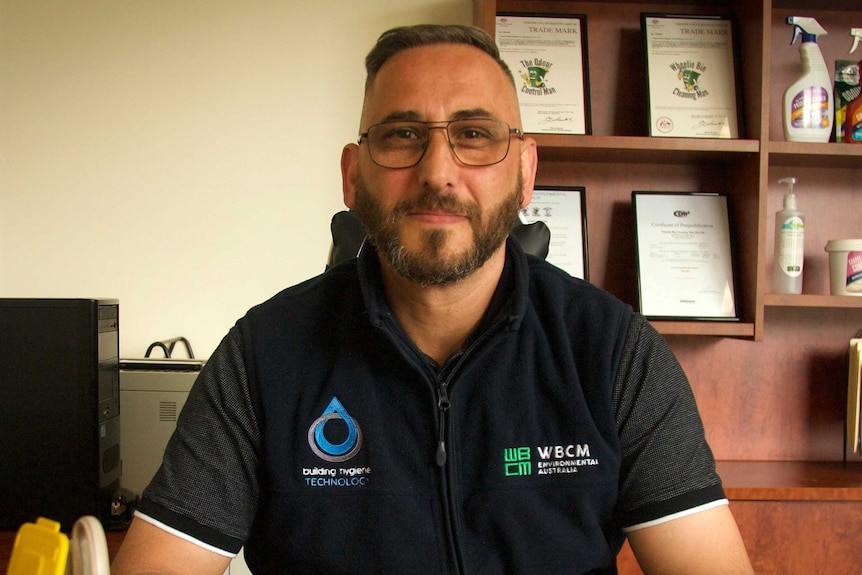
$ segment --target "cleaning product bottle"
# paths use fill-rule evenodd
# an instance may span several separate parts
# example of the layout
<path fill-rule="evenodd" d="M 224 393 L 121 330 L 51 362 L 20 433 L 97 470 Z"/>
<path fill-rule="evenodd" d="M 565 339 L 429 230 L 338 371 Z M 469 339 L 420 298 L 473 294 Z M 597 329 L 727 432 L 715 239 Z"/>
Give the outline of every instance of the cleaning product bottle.
<path fill-rule="evenodd" d="M 834 88 L 833 92 L 834 104 L 834 134 L 836 143 L 842 143 L 846 141 L 845 136 L 847 107 L 849 103 L 859 98 L 862 93 L 860 86 L 859 60 L 837 59 L 835 65 Z M 862 38 L 862 28 L 851 28 L 850 34 L 853 39 L 853 44 L 849 52 L 853 54 Z"/>
<path fill-rule="evenodd" d="M 780 178 L 779 183 L 788 183 L 788 189 L 783 201 L 783 210 L 776 213 L 775 223 L 773 293 L 800 294 L 802 290 L 803 256 L 804 252 L 804 213 L 797 209 L 797 198 L 794 192 L 793 187 L 796 182 L 796 177 Z"/>
<path fill-rule="evenodd" d="M 848 53 L 853 53 L 859 45 L 860 40 L 862 40 L 862 28 L 851 28 L 850 34 L 853 38 L 853 43 L 851 48 Z"/>
<path fill-rule="evenodd" d="M 855 72 L 856 90 L 851 99 L 847 102 L 844 117 L 844 136 L 843 141 L 849 143 L 862 144 L 862 96 L 860 96 L 859 83 L 859 77 L 860 63 L 856 63 Z M 862 38 L 862 28 L 851 28 L 850 34 L 853 38 L 853 44 L 850 50 L 850 54 L 854 52 Z"/>
<path fill-rule="evenodd" d="M 787 23 L 794 26 L 794 33 L 791 44 L 801 35 L 800 56 L 803 67 L 803 74 L 788 87 L 784 94 L 783 105 L 783 115 L 785 139 L 794 142 L 828 142 L 832 131 L 833 115 L 833 96 L 830 76 L 817 43 L 817 38 L 827 33 L 814 18 L 793 16 L 787 18 Z"/>

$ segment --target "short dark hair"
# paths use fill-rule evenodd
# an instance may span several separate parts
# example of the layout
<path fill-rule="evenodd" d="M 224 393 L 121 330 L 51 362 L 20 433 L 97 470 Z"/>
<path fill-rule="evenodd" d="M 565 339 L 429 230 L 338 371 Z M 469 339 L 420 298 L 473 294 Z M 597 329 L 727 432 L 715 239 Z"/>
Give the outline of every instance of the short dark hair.
<path fill-rule="evenodd" d="M 365 62 L 367 74 L 365 88 L 367 92 L 382 66 L 393 56 L 407 49 L 438 44 L 451 44 L 472 46 L 481 50 L 493 58 L 514 85 L 514 80 L 510 68 L 500 56 L 499 50 L 492 37 L 480 28 L 464 25 L 443 25 L 423 24 L 420 25 L 397 27 L 383 33 L 367 56 Z"/>

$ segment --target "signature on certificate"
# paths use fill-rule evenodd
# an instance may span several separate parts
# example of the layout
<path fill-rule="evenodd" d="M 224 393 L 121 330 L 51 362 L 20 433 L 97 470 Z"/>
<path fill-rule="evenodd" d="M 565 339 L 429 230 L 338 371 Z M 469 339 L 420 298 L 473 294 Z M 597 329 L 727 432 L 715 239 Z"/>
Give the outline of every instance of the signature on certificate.
<path fill-rule="evenodd" d="M 541 120 L 539 124 L 543 126 L 562 125 L 569 125 L 574 123 L 574 118 L 571 116 L 561 116 L 549 115 Z"/>
<path fill-rule="evenodd" d="M 726 125 L 726 121 L 719 120 L 715 120 L 709 121 L 703 120 L 692 126 L 694 128 L 722 128 Z"/>

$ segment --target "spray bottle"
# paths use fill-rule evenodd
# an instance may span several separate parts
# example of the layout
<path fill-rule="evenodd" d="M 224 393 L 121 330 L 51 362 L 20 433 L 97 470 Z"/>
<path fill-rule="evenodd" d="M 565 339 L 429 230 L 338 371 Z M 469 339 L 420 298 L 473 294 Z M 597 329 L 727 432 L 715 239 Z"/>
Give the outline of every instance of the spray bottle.
<path fill-rule="evenodd" d="M 862 67 L 859 62 L 854 62 L 855 66 L 850 69 L 855 70 L 855 91 L 848 95 L 844 117 L 844 136 L 843 141 L 849 143 L 862 144 L 862 95 L 860 95 L 860 86 L 859 71 Z M 853 53 L 862 39 L 862 28 L 851 28 L 850 34 L 853 38 L 853 45 L 848 53 Z"/>
<path fill-rule="evenodd" d="M 814 18 L 792 16 L 787 18 L 787 24 L 794 25 L 794 32 L 791 44 L 794 44 L 801 34 L 800 56 L 803 67 L 803 74 L 785 90 L 783 102 L 784 106 L 783 113 L 785 139 L 794 142 L 828 142 L 831 136 L 833 121 L 833 96 L 830 76 L 817 43 L 817 37 L 828 34 Z"/>
<path fill-rule="evenodd" d="M 842 143 L 849 140 L 845 138 L 847 109 L 849 104 L 860 97 L 861 90 L 860 85 L 859 61 L 847 59 L 836 59 L 835 64 L 834 88 L 833 92 L 835 112 L 834 119 L 834 126 L 835 142 Z M 853 54 L 862 38 L 862 28 L 851 28 L 850 34 L 853 38 L 853 44 L 849 52 Z M 861 100 L 856 104 L 862 104 Z M 862 141 L 858 139 L 855 143 Z"/>
<path fill-rule="evenodd" d="M 850 34 L 853 38 L 853 43 L 851 48 L 848 53 L 853 53 L 859 45 L 860 40 L 862 40 L 862 28 L 851 28 Z"/>
<path fill-rule="evenodd" d="M 798 294 L 802 293 L 802 282 L 804 247 L 804 213 L 797 209 L 797 198 L 794 192 L 793 187 L 797 180 L 793 177 L 779 179 L 779 183 L 788 184 L 788 190 L 784 197 L 782 210 L 776 213 L 775 220 L 774 258 L 773 293 Z"/>

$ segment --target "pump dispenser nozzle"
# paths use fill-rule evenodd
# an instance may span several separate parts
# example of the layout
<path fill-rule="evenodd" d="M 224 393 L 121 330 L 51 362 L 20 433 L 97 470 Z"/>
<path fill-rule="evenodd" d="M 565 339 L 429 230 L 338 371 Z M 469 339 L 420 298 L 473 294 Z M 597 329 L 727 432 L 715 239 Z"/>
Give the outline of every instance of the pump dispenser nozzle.
<path fill-rule="evenodd" d="M 794 185 L 798 180 L 794 177 L 789 177 L 785 178 L 782 178 L 777 181 L 780 183 L 788 185 L 788 190 L 784 198 L 784 209 L 797 209 L 797 198 L 795 194 L 793 189 Z"/>
<path fill-rule="evenodd" d="M 826 35 L 827 31 L 818 23 L 816 19 L 809 17 L 791 16 L 787 18 L 786 23 L 794 26 L 794 32 L 791 44 L 795 44 L 800 34 L 803 34 L 803 41 L 816 41 L 818 36 Z M 807 36 L 814 38 L 805 38 Z"/>
<path fill-rule="evenodd" d="M 848 53 L 853 53 L 859 45 L 860 40 L 862 40 L 862 28 L 851 28 L 850 34 L 853 38 L 853 44 L 851 48 Z"/>

